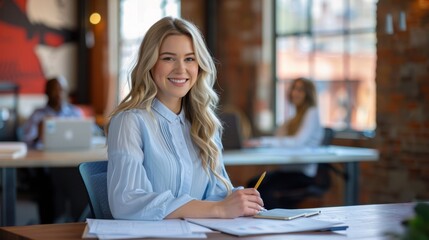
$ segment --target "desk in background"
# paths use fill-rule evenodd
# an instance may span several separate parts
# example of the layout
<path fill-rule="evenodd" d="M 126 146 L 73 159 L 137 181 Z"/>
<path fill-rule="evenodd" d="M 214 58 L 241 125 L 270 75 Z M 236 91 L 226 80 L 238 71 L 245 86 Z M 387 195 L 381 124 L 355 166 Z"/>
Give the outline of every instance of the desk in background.
<path fill-rule="evenodd" d="M 26 156 L 16 159 L 0 159 L 0 166 L 2 169 L 2 193 L 1 220 L 1 226 L 8 226 L 15 225 L 16 203 L 16 168 L 37 167 L 77 167 L 81 162 L 105 160 L 107 159 L 107 151 L 105 147 L 95 147 L 86 150 L 66 151 L 51 151 L 29 150 Z"/>
<path fill-rule="evenodd" d="M 408 219 L 414 215 L 413 208 L 416 203 L 397 203 L 395 204 L 363 205 L 335 207 L 316 208 L 322 211 L 320 215 L 314 217 L 315 219 L 326 220 L 337 220 L 343 222 L 350 227 L 346 231 L 330 232 L 310 232 L 285 234 L 263 235 L 244 237 L 236 237 L 216 232 L 208 233 L 207 235 L 208 239 L 250 239 L 257 240 L 280 239 L 312 240 L 339 239 L 392 239 L 385 234 L 389 232 L 401 233 L 403 230 L 401 223 L 404 219 Z M 42 239 L 46 240 L 61 239 L 77 240 L 82 238 L 81 237 L 85 227 L 85 223 L 68 223 L 64 224 L 51 224 L 26 226 L 0 227 L 0 239 Z"/>
<path fill-rule="evenodd" d="M 348 178 L 345 185 L 345 205 L 354 205 L 358 204 L 359 192 L 359 168 L 358 163 L 362 161 L 377 161 L 379 157 L 378 150 L 366 148 L 348 147 L 336 146 L 330 145 L 332 146 L 324 146 L 313 148 L 305 148 L 301 149 L 297 148 L 293 149 L 283 148 L 252 148 L 236 150 L 228 150 L 223 153 L 224 163 L 227 166 L 250 165 L 277 165 L 315 163 L 345 163 L 345 170 L 348 175 Z"/>
<path fill-rule="evenodd" d="M 373 161 L 378 160 L 378 152 L 373 149 L 330 146 L 304 150 L 270 149 L 259 148 L 251 149 L 246 149 L 224 152 L 224 161 L 226 166 L 243 165 L 259 165 L 274 164 L 272 165 L 299 163 L 342 162 L 346 162 L 349 179 L 346 185 L 346 204 L 351 205 L 357 204 L 358 192 L 358 161 Z M 105 147 L 95 147 L 87 150 L 71 151 L 50 151 L 29 150 L 25 157 L 17 159 L 0 159 L 0 166 L 2 169 L 2 176 L 3 198 L 1 210 L 1 226 L 10 226 L 15 225 L 16 199 L 16 168 L 25 167 L 77 167 L 81 162 L 107 160 L 107 152 Z"/>

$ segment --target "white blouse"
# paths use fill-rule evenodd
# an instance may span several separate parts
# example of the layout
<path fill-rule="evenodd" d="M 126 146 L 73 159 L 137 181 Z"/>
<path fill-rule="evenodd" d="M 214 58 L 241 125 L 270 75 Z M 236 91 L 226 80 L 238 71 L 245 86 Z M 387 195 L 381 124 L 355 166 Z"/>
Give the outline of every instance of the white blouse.
<path fill-rule="evenodd" d="M 298 131 L 295 135 L 291 136 L 280 136 L 262 137 L 260 140 L 262 146 L 277 147 L 297 148 L 304 147 L 315 147 L 320 145 L 322 141 L 324 133 L 323 128 L 320 122 L 318 109 L 315 107 L 311 107 L 306 112 L 302 123 Z M 308 176 L 312 177 L 315 176 L 317 169 L 317 164 L 296 164 L 292 165 L 288 165 L 283 168 L 286 171 L 301 171 Z"/>

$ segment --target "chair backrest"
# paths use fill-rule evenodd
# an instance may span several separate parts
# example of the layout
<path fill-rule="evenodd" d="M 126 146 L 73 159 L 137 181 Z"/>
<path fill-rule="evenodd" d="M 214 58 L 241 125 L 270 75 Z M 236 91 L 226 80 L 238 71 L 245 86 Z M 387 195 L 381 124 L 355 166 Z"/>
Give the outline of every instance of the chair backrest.
<path fill-rule="evenodd" d="M 311 190 L 313 193 L 313 195 L 321 195 L 325 192 L 330 188 L 331 184 L 330 172 L 332 168 L 331 164 L 327 163 L 319 163 L 318 166 L 318 170 L 314 180 L 315 185 L 313 185 Z M 334 130 L 330 128 L 326 127 L 324 129 L 324 135 L 321 144 L 322 146 L 326 146 L 331 145 L 333 139 L 335 134 Z"/>
<path fill-rule="evenodd" d="M 0 141 L 18 141 L 19 117 L 18 105 L 19 91 L 19 85 L 11 82 L 1 82 L 4 81 L 0 79 L 0 95 L 4 95 L 8 99 L 10 94 L 12 97 L 12 106 L 7 106 L 8 104 L 4 105 L 6 101 L 0 104 Z"/>
<path fill-rule="evenodd" d="M 224 129 L 224 130 L 222 134 L 222 144 L 224 149 L 227 150 L 231 150 L 238 149 L 242 148 L 242 135 L 239 115 L 236 113 L 225 112 L 218 115 L 223 125 Z"/>
<path fill-rule="evenodd" d="M 99 219 L 113 219 L 108 202 L 107 187 L 107 161 L 96 161 L 94 162 L 84 162 L 79 165 L 79 171 L 87 191 L 89 202 L 90 207 L 94 218 Z"/>
<path fill-rule="evenodd" d="M 322 168 L 322 171 L 332 171 L 336 174 L 343 178 L 343 179 L 347 181 L 349 177 L 347 173 L 347 172 L 344 171 L 338 168 L 331 164 L 327 163 L 318 164 L 320 165 L 318 166 Z M 333 129 L 326 127 L 324 129 L 324 137 L 321 144 L 322 146 L 326 146 L 331 145 L 333 140 L 335 136 L 335 132 Z M 328 188 L 330 184 L 329 182 L 328 186 Z"/>
<path fill-rule="evenodd" d="M 324 129 L 324 134 L 321 144 L 323 146 L 331 145 L 332 142 L 335 134 L 334 130 L 330 128 L 326 127 Z"/>

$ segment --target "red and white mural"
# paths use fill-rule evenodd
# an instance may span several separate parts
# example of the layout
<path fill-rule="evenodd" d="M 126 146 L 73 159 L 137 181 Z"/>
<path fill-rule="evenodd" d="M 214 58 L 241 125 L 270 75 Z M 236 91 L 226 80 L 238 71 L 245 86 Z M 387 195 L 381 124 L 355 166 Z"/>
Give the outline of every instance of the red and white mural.
<path fill-rule="evenodd" d="M 77 21 L 77 1 L 73 0 L 0 0 L 0 81 L 7 81 L 19 84 L 21 94 L 43 94 L 45 79 L 58 75 L 63 75 L 68 79 L 70 89 L 73 89 L 77 74 L 77 46 L 78 40 Z"/>

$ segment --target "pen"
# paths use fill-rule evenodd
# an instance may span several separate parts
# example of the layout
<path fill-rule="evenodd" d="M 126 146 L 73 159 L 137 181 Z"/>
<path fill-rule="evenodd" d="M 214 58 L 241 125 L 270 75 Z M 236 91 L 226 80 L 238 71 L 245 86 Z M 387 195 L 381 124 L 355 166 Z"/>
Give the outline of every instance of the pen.
<path fill-rule="evenodd" d="M 264 178 L 266 174 L 266 171 L 264 171 L 258 180 L 255 186 L 254 185 L 254 189 L 258 189 L 259 186 Z"/>
<path fill-rule="evenodd" d="M 317 211 L 313 212 L 310 212 L 305 214 L 305 217 L 309 217 L 317 215 L 321 213 L 321 211 Z"/>

